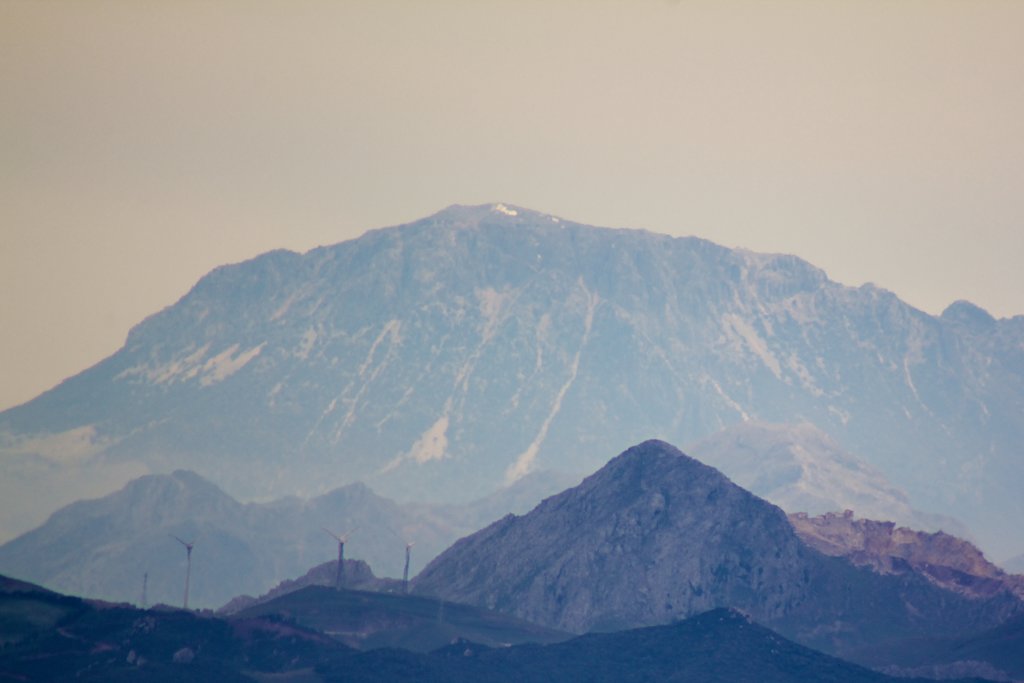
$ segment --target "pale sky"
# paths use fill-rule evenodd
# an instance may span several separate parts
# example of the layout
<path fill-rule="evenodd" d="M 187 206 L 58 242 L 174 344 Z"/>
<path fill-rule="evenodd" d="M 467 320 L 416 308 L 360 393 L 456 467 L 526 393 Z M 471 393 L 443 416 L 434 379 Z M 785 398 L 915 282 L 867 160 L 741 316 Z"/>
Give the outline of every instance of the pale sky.
<path fill-rule="evenodd" d="M 625 1 L 345 0 L 314 2 L 0 0 L 0 409 L 21 403 L 119 349 L 131 325 L 177 300 L 209 269 L 279 247 L 303 250 L 356 237 L 367 230 L 417 219 L 454 203 L 508 202 L 588 223 L 704 237 L 724 245 L 800 255 L 846 285 L 874 282 L 931 314 L 964 297 L 1000 317 L 1024 313 L 1024 2 L 983 0 Z"/>

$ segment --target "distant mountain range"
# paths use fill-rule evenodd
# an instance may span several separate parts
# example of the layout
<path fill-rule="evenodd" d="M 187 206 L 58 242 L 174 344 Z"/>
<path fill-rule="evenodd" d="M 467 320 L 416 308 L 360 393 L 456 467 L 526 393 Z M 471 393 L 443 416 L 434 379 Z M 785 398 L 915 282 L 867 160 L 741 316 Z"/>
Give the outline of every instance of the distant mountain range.
<path fill-rule="evenodd" d="M 538 468 L 583 473 L 600 467 L 607 453 L 651 437 L 689 444 L 742 421 L 810 422 L 906 493 L 913 508 L 963 519 L 987 552 L 1001 558 L 1024 552 L 1024 498 L 1019 446 L 1024 440 L 1024 316 L 998 321 L 970 303 L 958 302 L 937 318 L 918 311 L 878 287 L 845 288 L 799 258 L 724 248 L 700 239 L 588 227 L 512 206 L 453 207 L 410 225 L 370 232 L 358 239 L 300 254 L 280 251 L 212 271 L 177 303 L 139 323 L 118 353 L 22 406 L 0 413 L 0 531 L 6 539 L 35 526 L 57 507 L 80 498 L 105 494 L 143 473 L 193 469 L 242 499 L 266 499 L 295 494 L 311 497 L 361 479 L 389 498 L 466 503 Z"/>
<path fill-rule="evenodd" d="M 405 542 L 415 542 L 410 569 L 412 576 L 461 536 L 469 534 L 510 513 L 524 514 L 546 497 L 568 488 L 577 478 L 537 472 L 492 495 L 469 504 L 399 503 L 380 497 L 363 484 L 352 484 L 309 500 L 291 497 L 265 503 L 240 504 L 212 483 L 189 471 L 178 471 L 170 475 L 147 475 L 102 499 L 77 502 L 55 513 L 44 525 L 0 546 L 0 571 L 59 590 L 102 599 L 140 603 L 145 575 L 149 602 L 181 603 L 185 553 L 173 536 L 196 542 L 190 599 L 194 606 L 216 607 L 248 595 L 261 595 L 272 589 L 278 593 L 309 585 L 334 586 L 337 542 L 326 533 L 349 534 L 345 553 L 351 566 L 345 576 L 346 587 L 381 591 L 382 582 L 373 572 L 395 579 L 403 574 Z M 827 438 L 811 426 L 743 425 L 712 438 L 703 451 L 755 486 L 754 493 L 768 492 L 778 501 L 787 500 L 786 490 L 813 490 L 817 500 L 836 510 L 870 492 L 863 508 L 910 512 L 899 492 L 884 486 L 864 486 L 858 475 L 864 466 L 851 456 L 820 447 L 817 440 Z M 823 552 L 888 572 L 912 571 L 989 595 L 1022 578 L 1007 577 L 968 542 L 945 534 L 929 534 L 882 522 L 829 513 L 819 518 L 796 513 L 789 516 L 802 540 Z M 800 464 L 817 480 L 811 487 Z"/>
<path fill-rule="evenodd" d="M 94 598 L 141 603 L 145 575 L 148 603 L 182 604 L 186 557 L 183 549 L 171 534 L 193 542 L 190 605 L 215 608 L 242 594 L 261 595 L 281 580 L 301 575 L 315 564 L 337 558 L 337 543 L 324 529 L 340 534 L 350 532 L 345 557 L 366 560 L 380 576 L 402 577 L 405 543 L 415 542 L 410 565 L 413 574 L 456 539 L 507 513 L 527 511 L 539 499 L 564 487 L 564 480 L 555 474 L 525 478 L 501 493 L 466 505 L 403 505 L 381 497 L 362 484 L 352 484 L 309 500 L 292 497 L 264 503 L 241 504 L 210 482 L 189 471 L 177 471 L 169 475 L 146 475 L 103 499 L 76 502 L 58 511 L 42 526 L 0 546 L 0 572 L 29 580 L 59 591 Z"/>
<path fill-rule="evenodd" d="M 791 516 L 662 441 L 647 441 L 625 451 L 578 485 L 548 498 L 522 517 L 511 514 L 460 540 L 432 561 L 412 582 L 412 596 L 396 579 L 377 579 L 363 560 L 347 559 L 342 577 L 346 590 L 336 590 L 337 565 L 329 560 L 257 599 L 237 596 L 214 619 L 160 607 L 147 612 L 67 598 L 19 581 L 0 581 L 0 668 L 26 680 L 175 678 L 237 680 L 282 673 L 303 680 L 389 681 L 672 680 L 790 680 L 883 681 L 887 678 L 808 648 L 901 675 L 981 676 L 1008 681 L 1024 671 L 1018 652 L 1024 611 L 1019 581 L 986 562 L 976 547 L 946 534 L 916 532 L 842 513 Z M 40 529 L 0 548 L 0 555 L 72 577 L 71 563 L 90 567 L 80 575 L 95 580 L 105 572 L 130 583 L 131 575 L 116 571 L 139 560 L 123 546 L 137 544 L 155 564 L 178 555 L 174 580 L 154 572 L 148 601 L 157 602 L 165 582 L 177 603 L 184 569 L 181 547 L 166 533 L 200 531 L 193 562 L 195 596 L 211 590 L 210 577 L 224 574 L 239 591 L 273 561 L 292 562 L 304 533 L 333 556 L 334 540 L 314 526 L 319 514 L 359 525 L 360 533 L 385 538 L 388 525 L 416 519 L 422 532 L 447 533 L 439 523 L 459 506 L 398 505 L 354 484 L 317 499 L 241 505 L 192 472 L 145 476 L 111 497 L 69 505 Z M 347 647 L 404 648 L 355 653 Z M 200 547 L 211 553 L 203 565 L 198 562 Z M 570 641 L 566 632 L 592 633 Z M 506 501 L 522 497 L 510 489 Z"/>
<path fill-rule="evenodd" d="M 578 486 L 550 498 L 523 517 L 509 516 L 459 541 L 430 563 L 414 581 L 415 592 L 507 612 L 532 622 L 574 632 L 619 630 L 666 623 L 721 606 L 735 607 L 801 643 L 842 656 L 925 633 L 941 638 L 994 627 L 1024 607 L 1011 590 L 992 591 L 979 596 L 948 591 L 916 571 L 885 574 L 856 567 L 842 559 L 824 556 L 803 543 L 781 510 L 735 485 L 716 470 L 686 456 L 664 442 L 647 441 L 624 452 Z"/>

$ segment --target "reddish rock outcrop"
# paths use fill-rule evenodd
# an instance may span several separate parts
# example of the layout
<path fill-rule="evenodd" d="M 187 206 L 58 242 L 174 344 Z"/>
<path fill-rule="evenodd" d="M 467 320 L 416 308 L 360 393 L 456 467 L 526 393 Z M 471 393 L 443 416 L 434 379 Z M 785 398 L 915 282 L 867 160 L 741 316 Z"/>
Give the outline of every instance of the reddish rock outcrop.
<path fill-rule="evenodd" d="M 804 513 L 790 514 L 789 519 L 799 537 L 810 546 L 827 555 L 845 558 L 857 566 L 867 567 L 880 574 L 919 574 L 938 586 L 969 597 L 984 598 L 1006 591 L 1024 600 L 1024 576 L 1008 574 L 987 560 L 981 551 L 968 541 L 942 532 L 928 533 L 897 526 L 891 522 L 855 518 L 852 510 L 841 513 L 829 513 L 812 517 Z"/>

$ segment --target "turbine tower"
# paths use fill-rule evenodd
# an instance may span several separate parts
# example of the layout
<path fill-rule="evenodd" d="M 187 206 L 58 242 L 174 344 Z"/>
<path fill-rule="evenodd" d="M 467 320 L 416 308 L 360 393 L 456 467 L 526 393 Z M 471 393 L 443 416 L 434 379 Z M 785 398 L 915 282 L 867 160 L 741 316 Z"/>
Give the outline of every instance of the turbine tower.
<path fill-rule="evenodd" d="M 403 576 L 403 593 L 408 595 L 408 578 L 410 559 L 411 547 L 416 544 L 413 542 L 407 542 L 405 549 L 405 562 Z"/>
<path fill-rule="evenodd" d="M 336 589 L 340 591 L 343 585 L 344 571 L 344 547 L 348 537 L 358 529 L 358 527 L 343 534 L 336 534 L 326 528 L 322 530 L 338 541 L 338 555 L 336 581 Z"/>
<path fill-rule="evenodd" d="M 189 586 L 190 578 L 191 558 L 194 542 L 187 542 L 175 535 L 170 535 L 185 547 L 187 554 L 187 566 L 185 582 L 183 607 L 187 610 L 188 608 Z"/>

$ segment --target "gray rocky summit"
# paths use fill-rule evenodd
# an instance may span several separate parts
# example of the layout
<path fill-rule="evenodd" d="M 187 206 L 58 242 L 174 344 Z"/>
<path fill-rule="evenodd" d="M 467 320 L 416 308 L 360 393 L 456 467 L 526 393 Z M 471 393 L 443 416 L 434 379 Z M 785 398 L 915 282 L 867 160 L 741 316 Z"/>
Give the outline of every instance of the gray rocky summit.
<path fill-rule="evenodd" d="M 509 516 L 460 541 L 425 568 L 415 582 L 416 591 L 510 612 L 526 619 L 576 632 L 665 623 L 723 605 L 747 610 L 764 620 L 778 618 L 806 598 L 805 549 L 793 533 L 783 511 L 740 488 L 713 469 L 691 459 L 663 441 L 649 441 L 628 449 L 578 486 L 548 499 L 524 517 Z"/>
<path fill-rule="evenodd" d="M 668 444 L 654 439 L 628 449 L 576 487 L 547 499 L 523 517 L 511 515 L 456 543 L 428 565 L 416 579 L 414 589 L 420 593 L 503 611 L 541 624 L 575 632 L 613 630 L 674 622 L 712 608 L 735 608 L 801 642 L 835 653 L 853 654 L 859 649 L 926 633 L 937 636 L 990 628 L 1024 607 L 1019 599 L 1007 590 L 968 595 L 947 590 L 917 572 L 886 574 L 855 566 L 843 558 L 829 557 L 802 543 L 781 509 L 735 485 L 719 472 L 683 454 Z"/>

